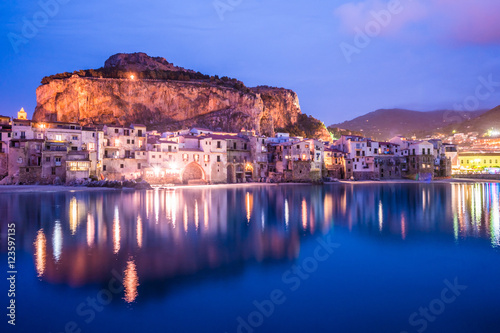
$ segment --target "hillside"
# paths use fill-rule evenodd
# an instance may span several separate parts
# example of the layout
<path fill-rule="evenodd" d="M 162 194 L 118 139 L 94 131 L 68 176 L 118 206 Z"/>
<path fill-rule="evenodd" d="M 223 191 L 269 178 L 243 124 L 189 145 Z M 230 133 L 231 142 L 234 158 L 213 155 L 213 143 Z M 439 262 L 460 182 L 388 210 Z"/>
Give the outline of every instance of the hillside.
<path fill-rule="evenodd" d="M 205 75 L 201 73 L 175 66 L 161 57 L 151 57 L 144 53 L 117 54 L 110 57 L 101 68 L 62 73 L 44 77 L 41 85 L 37 89 L 37 106 L 33 117 L 34 121 L 54 121 L 77 122 L 83 125 L 102 124 L 121 124 L 140 123 L 161 131 L 172 130 L 190 126 L 200 126 L 216 130 L 238 132 L 242 129 L 255 130 L 261 134 L 273 136 L 276 128 L 285 128 L 295 125 L 302 114 L 297 94 L 289 89 L 261 86 L 253 88 L 246 87 L 242 82 L 231 78 Z M 313 130 L 320 138 L 329 139 L 328 131 L 323 125 L 319 131 Z"/>
<path fill-rule="evenodd" d="M 442 110 L 426 112 L 416 111 L 401 109 L 381 109 L 356 118 L 352 120 L 337 124 L 330 125 L 329 128 L 338 128 L 362 132 L 364 136 L 372 138 L 376 140 L 387 140 L 397 135 L 410 136 L 415 135 L 420 136 L 445 131 L 451 124 L 461 124 L 479 116 L 487 111 L 463 112 L 458 112 L 450 110 Z"/>
<path fill-rule="evenodd" d="M 456 125 L 449 126 L 447 129 L 448 133 L 454 130 L 458 132 L 477 132 L 481 135 L 487 133 L 489 129 L 494 129 L 498 131 L 500 128 L 500 106 L 498 106 L 473 119 L 466 121 Z"/>

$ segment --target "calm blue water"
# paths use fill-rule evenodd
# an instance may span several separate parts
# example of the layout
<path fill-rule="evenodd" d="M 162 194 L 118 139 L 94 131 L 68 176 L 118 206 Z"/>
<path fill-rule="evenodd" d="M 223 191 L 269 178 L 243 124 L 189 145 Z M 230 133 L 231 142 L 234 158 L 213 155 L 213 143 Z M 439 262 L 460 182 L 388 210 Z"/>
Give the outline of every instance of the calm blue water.
<path fill-rule="evenodd" d="M 387 332 L 498 332 L 500 328 L 500 184 L 336 184 L 329 186 L 272 186 L 229 188 L 161 190 L 140 192 L 103 192 L 0 193 L 1 238 L 2 248 L 0 259 L 6 275 L 6 224 L 15 221 L 17 232 L 16 328 L 6 325 L 6 310 L 2 311 L 2 331 L 25 332 Z M 7 306 L 7 284 L 2 277 L 1 290 L 3 310 Z"/>

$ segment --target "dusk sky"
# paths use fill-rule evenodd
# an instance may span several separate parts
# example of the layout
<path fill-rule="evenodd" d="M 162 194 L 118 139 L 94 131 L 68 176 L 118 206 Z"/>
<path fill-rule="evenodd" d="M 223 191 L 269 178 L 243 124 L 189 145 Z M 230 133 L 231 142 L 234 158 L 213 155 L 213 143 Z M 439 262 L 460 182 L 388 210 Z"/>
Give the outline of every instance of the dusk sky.
<path fill-rule="evenodd" d="M 152 56 L 162 56 L 176 65 L 213 75 L 236 77 L 248 86 L 267 85 L 289 88 L 298 93 L 302 111 L 323 120 L 326 125 L 351 119 L 380 108 L 407 108 L 417 110 L 453 109 L 456 104 L 465 104 L 465 109 L 492 108 L 500 103 L 500 2 L 496 0 L 439 0 L 427 1 L 405 0 L 389 2 L 385 0 L 337 1 L 218 0 L 150 1 L 41 0 L 37 1 L 3 1 L 0 5 L 1 18 L 0 115 L 13 116 L 23 106 L 31 118 L 36 104 L 35 91 L 43 76 L 68 71 L 101 67 L 109 56 L 121 52 L 145 52 Z M 489 85 L 478 90 L 478 86 L 488 81 Z"/>

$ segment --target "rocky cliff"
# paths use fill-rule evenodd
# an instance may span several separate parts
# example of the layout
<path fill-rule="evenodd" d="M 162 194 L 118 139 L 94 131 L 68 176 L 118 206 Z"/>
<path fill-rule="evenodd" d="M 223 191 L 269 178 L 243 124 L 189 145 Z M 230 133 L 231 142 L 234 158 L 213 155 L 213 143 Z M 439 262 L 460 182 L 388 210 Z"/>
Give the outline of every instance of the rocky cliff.
<path fill-rule="evenodd" d="M 117 124 L 142 123 L 153 129 L 164 130 L 171 130 L 193 125 L 207 127 L 211 129 L 236 132 L 242 129 L 254 129 L 258 132 L 267 135 L 274 135 L 274 128 L 284 128 L 297 122 L 301 111 L 297 94 L 293 91 L 281 88 L 262 87 L 248 88 L 235 79 L 212 77 L 174 66 L 162 58 L 152 58 L 144 54 L 120 54 L 110 57 L 102 69 L 59 74 L 42 80 L 43 84 L 37 88 L 37 106 L 33 117 L 34 121 L 53 121 L 78 122 L 84 125 L 91 124 Z"/>

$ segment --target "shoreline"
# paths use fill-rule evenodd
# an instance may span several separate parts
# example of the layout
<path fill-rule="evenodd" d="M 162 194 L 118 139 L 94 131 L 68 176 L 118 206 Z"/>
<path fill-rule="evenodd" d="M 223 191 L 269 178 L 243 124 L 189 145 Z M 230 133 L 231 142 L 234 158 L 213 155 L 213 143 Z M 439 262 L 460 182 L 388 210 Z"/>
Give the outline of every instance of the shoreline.
<path fill-rule="evenodd" d="M 121 188 L 99 187 L 94 187 L 58 185 L 0 185 L 0 193 L 19 192 L 31 193 L 40 192 L 44 192 L 48 193 L 55 192 L 77 192 L 90 191 L 94 192 L 103 191 L 135 191 L 135 189 L 126 187 Z M 442 179 L 430 181 L 419 181 L 400 179 L 379 181 L 367 180 L 354 181 L 346 180 L 341 180 L 337 182 L 326 182 L 320 186 L 324 185 L 347 184 L 355 185 L 360 184 L 435 184 L 470 183 L 500 183 L 500 180 L 475 179 L 463 178 L 452 178 L 450 179 Z M 168 189 L 195 189 L 216 188 L 238 188 L 253 187 L 276 186 L 301 186 L 315 185 L 311 183 L 238 183 L 234 184 L 223 184 L 201 185 L 181 185 L 168 187 Z M 167 188 L 159 188 L 162 189 L 167 189 Z M 154 184 L 152 189 L 154 190 Z"/>

